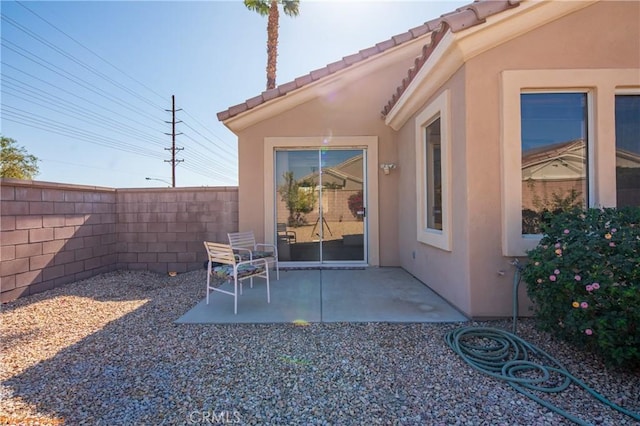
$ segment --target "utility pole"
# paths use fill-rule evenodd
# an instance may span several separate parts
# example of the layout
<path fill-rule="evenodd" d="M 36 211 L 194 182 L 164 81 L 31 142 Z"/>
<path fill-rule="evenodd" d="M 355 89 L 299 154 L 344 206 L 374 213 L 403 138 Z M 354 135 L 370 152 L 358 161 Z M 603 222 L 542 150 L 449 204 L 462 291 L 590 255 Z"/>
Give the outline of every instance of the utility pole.
<path fill-rule="evenodd" d="M 165 150 L 171 151 L 171 160 L 165 160 L 163 161 L 171 163 L 172 169 L 172 187 L 176 187 L 176 179 L 175 174 L 177 162 L 178 163 L 185 161 L 181 159 L 180 160 L 176 159 L 176 152 L 185 149 L 183 148 L 176 148 L 176 135 L 179 135 L 183 133 L 176 133 L 176 123 L 180 123 L 182 121 L 176 121 L 176 111 L 180 111 L 181 109 L 175 110 L 175 95 L 172 95 L 172 110 L 164 110 L 172 112 L 172 122 L 166 121 L 164 122 L 172 124 L 172 133 L 164 133 L 172 136 L 172 144 L 171 148 L 165 148 Z"/>

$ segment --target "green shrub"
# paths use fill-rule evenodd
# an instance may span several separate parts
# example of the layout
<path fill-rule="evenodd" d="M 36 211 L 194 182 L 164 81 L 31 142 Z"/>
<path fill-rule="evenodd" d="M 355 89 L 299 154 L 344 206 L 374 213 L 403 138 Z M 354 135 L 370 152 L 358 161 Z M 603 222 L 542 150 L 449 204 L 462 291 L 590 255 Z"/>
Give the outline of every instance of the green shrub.
<path fill-rule="evenodd" d="M 598 353 L 610 365 L 634 369 L 640 367 L 640 208 L 624 208 L 620 209 L 601 209 L 575 210 L 546 215 L 542 225 L 543 237 L 536 248 L 528 252 L 529 260 L 521 276 L 527 285 L 527 290 L 536 308 L 536 324 L 542 329 L 570 342 Z"/>

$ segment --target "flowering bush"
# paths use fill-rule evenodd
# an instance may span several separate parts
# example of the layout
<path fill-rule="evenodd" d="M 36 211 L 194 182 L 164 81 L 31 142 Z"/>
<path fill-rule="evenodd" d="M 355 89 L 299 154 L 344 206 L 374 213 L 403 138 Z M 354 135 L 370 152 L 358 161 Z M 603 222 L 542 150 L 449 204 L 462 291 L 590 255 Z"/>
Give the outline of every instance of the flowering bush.
<path fill-rule="evenodd" d="M 349 196 L 348 201 L 348 207 L 352 214 L 358 221 L 362 221 L 363 219 L 362 215 L 357 213 L 363 210 L 363 193 L 361 190 Z"/>
<path fill-rule="evenodd" d="M 529 261 L 523 272 L 522 278 L 527 283 L 527 290 L 536 307 L 536 322 L 540 328 L 568 341 L 599 353 L 608 364 L 633 368 L 640 367 L 640 208 L 602 209 L 576 210 L 547 215 L 542 226 L 543 238 L 535 249 L 528 252 Z"/>

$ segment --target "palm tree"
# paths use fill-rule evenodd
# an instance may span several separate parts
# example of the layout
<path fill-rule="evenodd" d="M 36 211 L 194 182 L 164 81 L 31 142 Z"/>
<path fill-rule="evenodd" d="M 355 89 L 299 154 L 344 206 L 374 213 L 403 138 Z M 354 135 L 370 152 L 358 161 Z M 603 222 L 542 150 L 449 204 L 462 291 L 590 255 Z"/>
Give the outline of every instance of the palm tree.
<path fill-rule="evenodd" d="M 244 3 L 247 8 L 258 13 L 262 16 L 268 16 L 268 20 L 267 31 L 268 35 L 267 46 L 267 65 L 266 69 L 267 75 L 267 90 L 275 88 L 276 84 L 276 71 L 278 39 L 279 23 L 279 5 L 282 5 L 285 15 L 294 17 L 299 15 L 299 0 L 244 0 Z"/>

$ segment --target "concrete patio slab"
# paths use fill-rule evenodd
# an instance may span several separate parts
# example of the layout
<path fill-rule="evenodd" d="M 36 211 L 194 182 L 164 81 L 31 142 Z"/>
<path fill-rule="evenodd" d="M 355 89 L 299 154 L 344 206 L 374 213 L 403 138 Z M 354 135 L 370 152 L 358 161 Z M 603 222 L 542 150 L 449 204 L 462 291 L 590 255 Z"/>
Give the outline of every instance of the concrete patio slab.
<path fill-rule="evenodd" d="M 322 322 L 399 322 L 408 323 L 431 322 L 450 322 L 467 321 L 466 317 L 451 305 L 421 282 L 401 268 L 369 268 L 362 270 L 322 270 Z"/>
<path fill-rule="evenodd" d="M 425 285 L 401 268 L 366 268 L 358 269 L 289 270 L 280 272 L 280 281 L 272 273 L 271 288 L 271 303 L 267 303 L 265 279 L 254 279 L 253 289 L 245 281 L 243 294 L 238 298 L 238 314 L 233 314 L 233 297 L 219 293 L 211 293 L 209 305 L 203 300 L 175 322 L 180 323 L 206 323 L 219 324 L 242 323 L 285 323 L 300 320 L 311 322 L 402 322 L 409 323 L 432 322 L 454 322 L 467 321 L 466 317 Z M 231 289 L 231 283 L 225 283 L 222 288 Z"/>

